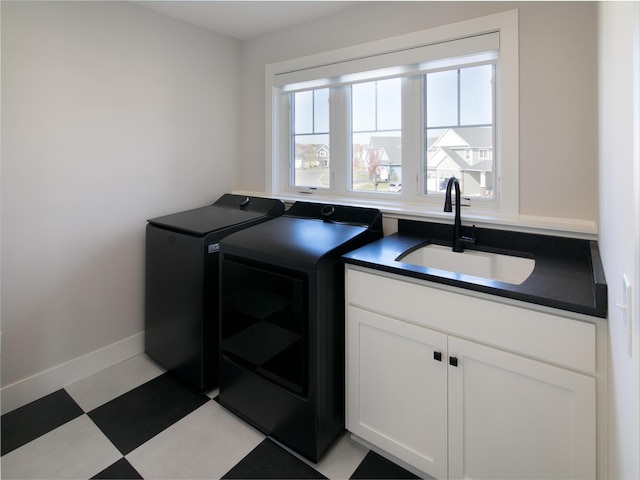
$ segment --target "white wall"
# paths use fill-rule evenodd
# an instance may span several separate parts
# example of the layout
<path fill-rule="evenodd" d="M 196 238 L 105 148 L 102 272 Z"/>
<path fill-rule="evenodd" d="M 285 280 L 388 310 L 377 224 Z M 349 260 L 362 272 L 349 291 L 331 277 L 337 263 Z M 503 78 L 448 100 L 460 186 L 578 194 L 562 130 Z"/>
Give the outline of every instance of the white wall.
<path fill-rule="evenodd" d="M 264 191 L 265 173 L 264 159 L 265 65 L 276 62 L 345 47 L 502 11 L 519 8 L 520 31 L 520 214 L 525 215 L 597 221 L 597 105 L 594 100 L 597 96 L 597 2 L 374 2 L 280 32 L 243 42 L 243 162 L 239 170 L 239 187 L 249 191 Z"/>
<path fill-rule="evenodd" d="M 640 479 L 640 418 L 639 414 L 640 360 L 640 294 L 640 155 L 640 100 L 638 93 L 640 86 L 640 4 L 636 2 L 602 2 L 599 6 L 599 46 L 600 64 L 599 68 L 600 194 L 600 222 L 599 243 L 608 285 L 609 306 L 610 362 L 611 367 L 609 387 L 610 401 L 610 478 Z M 615 305 L 622 302 L 622 278 L 626 273 L 633 287 L 632 356 L 627 353 L 627 338 L 624 333 L 622 313 Z"/>
<path fill-rule="evenodd" d="M 2 225 L 2 377 L 3 391 L 3 409 L 7 411 L 26 399 L 18 387 L 43 372 L 111 344 L 133 338 L 139 349 L 143 330 L 144 230 L 147 218 L 208 204 L 234 187 L 239 131 L 240 42 L 148 11 L 134 5 L 117 2 L 2 2 Z"/>

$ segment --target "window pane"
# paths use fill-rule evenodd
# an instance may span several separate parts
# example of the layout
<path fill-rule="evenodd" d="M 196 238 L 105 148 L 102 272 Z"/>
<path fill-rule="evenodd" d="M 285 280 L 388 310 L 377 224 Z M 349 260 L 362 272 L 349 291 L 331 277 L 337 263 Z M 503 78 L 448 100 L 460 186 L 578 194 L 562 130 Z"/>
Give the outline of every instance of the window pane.
<path fill-rule="evenodd" d="M 329 89 L 314 90 L 314 133 L 323 132 L 329 132 Z"/>
<path fill-rule="evenodd" d="M 450 70 L 441 72 L 431 73 L 426 75 L 426 115 L 428 128 L 450 126 L 458 124 L 457 78 L 458 74 L 458 70 Z"/>
<path fill-rule="evenodd" d="M 396 78 L 377 82 L 377 130 L 401 130 L 401 78 Z"/>
<path fill-rule="evenodd" d="M 460 106 L 461 124 L 469 125 L 488 124 L 492 124 L 492 65 L 482 65 L 482 66 L 460 69 Z"/>
<path fill-rule="evenodd" d="M 329 136 L 325 134 L 320 135 L 300 135 L 295 136 L 295 151 L 294 166 L 293 170 L 294 174 L 293 185 L 303 187 L 330 188 L 329 160 Z"/>
<path fill-rule="evenodd" d="M 294 101 L 295 111 L 294 115 L 295 123 L 295 131 L 297 134 L 308 133 L 313 133 L 313 91 L 307 91 L 305 92 L 299 92 L 294 94 Z"/>
<path fill-rule="evenodd" d="M 388 131 L 383 134 L 371 133 L 353 133 L 353 146 L 352 180 L 351 189 L 361 191 L 372 191 L 398 193 L 401 191 L 402 172 L 401 149 L 401 131 Z"/>
<path fill-rule="evenodd" d="M 495 171 L 493 140 L 493 92 L 492 75 L 493 65 L 482 65 L 426 75 L 425 111 L 427 116 L 426 121 L 426 194 L 444 193 L 448 179 L 453 176 L 459 179 L 463 196 L 492 199 L 494 196 Z"/>
<path fill-rule="evenodd" d="M 444 193 L 447 181 L 453 175 L 460 180 L 461 191 L 464 196 L 488 198 L 492 198 L 494 190 L 493 133 L 492 127 L 455 127 L 455 128 L 427 130 L 427 176 L 426 181 L 427 193 Z"/>
<path fill-rule="evenodd" d="M 292 139 L 293 146 L 292 150 L 290 183 L 294 186 L 303 187 L 330 188 L 330 156 L 329 133 L 329 89 L 319 89 L 310 91 L 292 93 L 292 100 L 294 104 L 294 113 Z"/>
<path fill-rule="evenodd" d="M 376 91 L 375 82 L 368 82 L 370 83 L 356 84 L 352 86 L 352 126 L 354 131 L 360 131 L 375 130 L 376 124 L 376 101 L 375 103 Z"/>
<path fill-rule="evenodd" d="M 401 145 L 402 141 L 401 126 L 401 79 L 384 80 L 352 85 L 352 176 L 351 189 L 359 191 L 372 191 L 396 193 L 401 191 L 401 172 L 402 168 Z"/>

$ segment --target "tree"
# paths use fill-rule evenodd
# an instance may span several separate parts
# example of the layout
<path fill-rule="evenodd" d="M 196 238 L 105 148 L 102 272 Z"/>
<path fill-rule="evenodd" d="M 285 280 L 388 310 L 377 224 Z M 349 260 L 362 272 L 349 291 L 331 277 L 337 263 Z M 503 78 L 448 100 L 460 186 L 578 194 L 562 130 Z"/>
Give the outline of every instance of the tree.
<path fill-rule="evenodd" d="M 372 181 L 374 186 L 374 190 L 377 190 L 379 182 L 380 174 L 380 168 L 382 164 L 382 149 L 376 148 L 370 148 L 367 153 L 367 170 L 369 177 Z"/>

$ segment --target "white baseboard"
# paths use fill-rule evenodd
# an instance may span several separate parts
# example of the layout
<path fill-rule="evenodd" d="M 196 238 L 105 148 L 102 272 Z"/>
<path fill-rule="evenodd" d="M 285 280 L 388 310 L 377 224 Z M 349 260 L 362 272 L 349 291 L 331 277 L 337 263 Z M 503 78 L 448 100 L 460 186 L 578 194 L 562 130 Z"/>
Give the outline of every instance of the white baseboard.
<path fill-rule="evenodd" d="M 4 387 L 0 390 L 1 398 L 1 414 L 6 413 L 56 391 L 75 382 L 144 352 L 144 331 L 127 338 L 29 377 Z"/>

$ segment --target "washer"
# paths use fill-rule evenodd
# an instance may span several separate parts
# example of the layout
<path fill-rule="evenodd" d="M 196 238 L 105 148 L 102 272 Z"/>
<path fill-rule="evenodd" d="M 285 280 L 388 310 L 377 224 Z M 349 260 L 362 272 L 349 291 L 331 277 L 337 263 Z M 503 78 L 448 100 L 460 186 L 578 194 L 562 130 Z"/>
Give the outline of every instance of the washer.
<path fill-rule="evenodd" d="M 146 233 L 145 336 L 145 353 L 195 390 L 204 391 L 214 388 L 218 384 L 219 278 L 219 240 L 234 232 L 272 219 L 284 213 L 284 204 L 279 200 L 224 194 L 212 205 L 147 220 Z"/>

